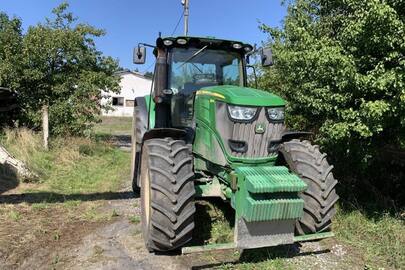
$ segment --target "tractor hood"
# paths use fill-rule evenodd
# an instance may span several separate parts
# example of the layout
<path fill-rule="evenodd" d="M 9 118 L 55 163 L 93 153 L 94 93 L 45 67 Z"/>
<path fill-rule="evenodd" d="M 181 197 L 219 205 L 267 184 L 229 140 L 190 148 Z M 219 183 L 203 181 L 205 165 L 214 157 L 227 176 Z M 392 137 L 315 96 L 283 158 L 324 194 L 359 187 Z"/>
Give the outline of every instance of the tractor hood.
<path fill-rule="evenodd" d="M 229 85 L 222 85 L 218 86 L 205 87 L 195 93 L 198 95 L 206 95 L 211 96 L 218 100 L 223 101 L 229 104 L 251 106 L 284 106 L 285 102 L 282 98 L 278 96 L 265 91 L 252 88 L 235 86 Z"/>

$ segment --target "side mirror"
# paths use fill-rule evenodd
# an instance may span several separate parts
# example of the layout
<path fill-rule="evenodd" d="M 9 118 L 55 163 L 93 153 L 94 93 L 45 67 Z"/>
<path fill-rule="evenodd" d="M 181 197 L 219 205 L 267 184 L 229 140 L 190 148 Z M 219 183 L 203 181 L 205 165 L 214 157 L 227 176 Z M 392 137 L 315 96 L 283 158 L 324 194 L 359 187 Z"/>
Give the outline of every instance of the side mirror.
<path fill-rule="evenodd" d="M 268 67 L 273 65 L 272 51 L 271 48 L 267 47 L 265 48 L 261 48 L 260 51 L 262 66 L 264 67 Z"/>
<path fill-rule="evenodd" d="M 144 64 L 146 60 L 146 48 L 143 46 L 138 46 L 134 48 L 133 55 L 133 63 L 136 64 Z"/>

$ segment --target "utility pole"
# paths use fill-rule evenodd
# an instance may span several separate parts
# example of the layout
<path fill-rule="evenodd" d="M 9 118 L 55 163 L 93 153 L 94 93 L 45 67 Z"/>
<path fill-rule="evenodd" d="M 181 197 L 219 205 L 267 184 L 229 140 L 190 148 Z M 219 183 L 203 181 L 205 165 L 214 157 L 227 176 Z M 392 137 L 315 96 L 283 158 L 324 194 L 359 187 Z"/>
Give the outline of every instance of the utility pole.
<path fill-rule="evenodd" d="M 188 26 L 189 10 L 189 0 L 182 0 L 182 4 L 184 7 L 184 35 L 187 36 L 188 36 Z"/>

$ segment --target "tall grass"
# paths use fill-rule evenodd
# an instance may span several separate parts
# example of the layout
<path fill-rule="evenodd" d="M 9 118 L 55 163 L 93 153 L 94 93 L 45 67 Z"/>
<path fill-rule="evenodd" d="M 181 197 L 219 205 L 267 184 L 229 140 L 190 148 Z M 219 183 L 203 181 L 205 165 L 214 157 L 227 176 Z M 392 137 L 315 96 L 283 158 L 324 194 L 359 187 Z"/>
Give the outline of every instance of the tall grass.
<path fill-rule="evenodd" d="M 30 130 L 25 128 L 20 129 L 5 129 L 2 137 L 1 142 L 12 155 L 26 163 L 26 164 L 32 171 L 40 176 L 40 179 L 43 179 L 47 174 L 50 169 L 52 161 L 52 154 L 48 152 L 43 148 L 41 138 L 39 134 L 37 134 Z"/>
<path fill-rule="evenodd" d="M 405 266 L 405 222 L 400 216 L 396 217 L 385 214 L 374 213 L 374 215 L 370 215 L 360 209 L 343 210 L 340 207 L 334 220 L 334 230 L 338 239 L 352 247 L 360 251 L 363 255 L 363 259 L 367 267 L 375 268 L 379 268 L 391 267 L 395 269 L 403 269 Z"/>
<path fill-rule="evenodd" d="M 119 184 L 121 180 L 127 176 L 129 169 L 129 154 L 115 148 L 107 143 L 79 137 L 54 138 L 50 143 L 50 150 L 48 151 L 43 148 L 40 134 L 27 129 L 4 130 L 4 134 L 1 140 L 2 144 L 17 158 L 25 162 L 30 169 L 40 176 L 38 181 L 44 184 L 41 188 L 56 192 L 69 193 L 91 192 L 95 191 L 99 192 L 115 190 Z"/>

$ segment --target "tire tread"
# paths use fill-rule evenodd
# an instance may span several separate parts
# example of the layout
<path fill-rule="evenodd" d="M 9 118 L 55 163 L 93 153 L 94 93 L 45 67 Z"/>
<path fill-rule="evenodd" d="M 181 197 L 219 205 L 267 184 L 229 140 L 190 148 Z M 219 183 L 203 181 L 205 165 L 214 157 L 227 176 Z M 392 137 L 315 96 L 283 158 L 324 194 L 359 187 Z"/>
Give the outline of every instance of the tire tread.
<path fill-rule="evenodd" d="M 303 181 L 307 183 L 308 187 L 307 191 L 300 193 L 300 197 L 304 200 L 304 215 L 296 222 L 296 233 L 300 235 L 321 232 L 330 230 L 331 225 L 331 221 L 336 211 L 335 205 L 339 198 L 336 192 L 335 188 L 338 182 L 334 177 L 332 172 L 333 166 L 329 165 L 326 154 L 320 152 L 318 145 L 312 145 L 308 140 L 302 141 L 296 139 L 283 143 L 280 147 L 280 151 L 290 170 L 300 176 Z"/>

